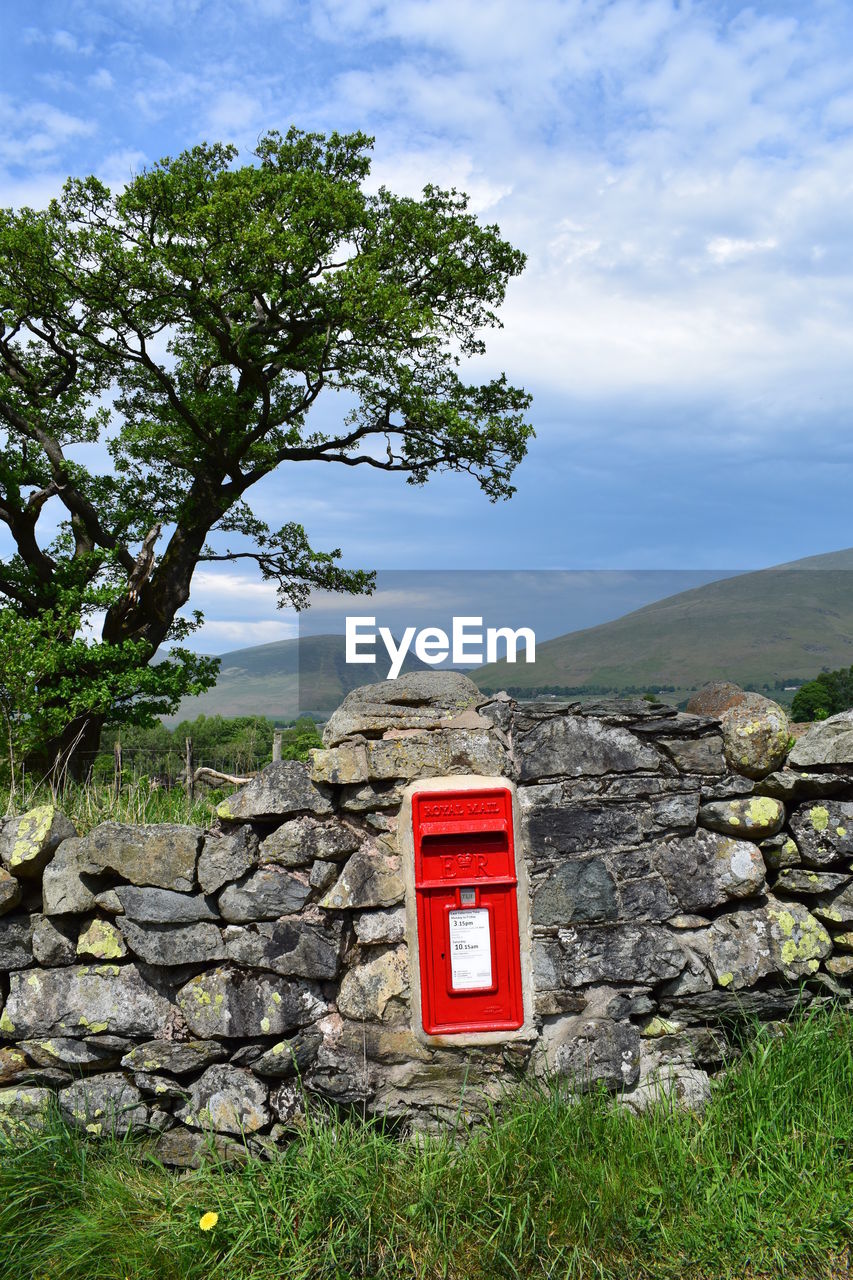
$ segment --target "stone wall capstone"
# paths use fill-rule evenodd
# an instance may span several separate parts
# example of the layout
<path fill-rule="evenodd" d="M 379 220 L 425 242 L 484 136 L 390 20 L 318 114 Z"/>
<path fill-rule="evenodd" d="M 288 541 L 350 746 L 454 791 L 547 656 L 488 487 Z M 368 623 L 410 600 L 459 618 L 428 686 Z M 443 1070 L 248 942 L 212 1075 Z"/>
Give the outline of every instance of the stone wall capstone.
<path fill-rule="evenodd" d="M 694 715 L 642 699 L 517 703 L 504 695 L 486 699 L 460 672 L 427 672 L 355 690 L 332 716 L 310 765 L 276 762 L 219 807 L 215 827 L 102 825 L 82 838 L 51 805 L 0 823 L 0 1125 L 16 1117 L 35 1123 L 54 1096 L 65 1118 L 88 1134 L 149 1132 L 164 1161 L 192 1165 L 211 1138 L 226 1156 L 286 1140 L 314 1096 L 423 1127 L 478 1114 L 525 1078 L 565 1077 L 578 1090 L 601 1082 L 637 1110 L 662 1096 L 701 1107 L 714 1073 L 731 1059 L 730 1024 L 739 1018 L 779 1019 L 800 1003 L 851 999 L 853 965 L 853 712 L 809 729 L 784 764 L 779 748 L 782 709 L 730 686 L 705 692 Z M 405 795 L 419 780 L 506 778 L 519 810 L 527 1019 L 521 1032 L 483 1044 L 424 1035 L 416 999 Z"/>

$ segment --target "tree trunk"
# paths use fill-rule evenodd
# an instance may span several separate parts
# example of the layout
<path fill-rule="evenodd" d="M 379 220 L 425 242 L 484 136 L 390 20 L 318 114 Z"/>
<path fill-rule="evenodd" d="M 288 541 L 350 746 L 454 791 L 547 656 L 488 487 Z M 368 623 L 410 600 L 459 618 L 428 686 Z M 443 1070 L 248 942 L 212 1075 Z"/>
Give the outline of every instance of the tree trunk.
<path fill-rule="evenodd" d="M 67 725 L 60 734 L 26 760 L 27 773 L 38 780 L 48 781 L 52 787 L 59 787 L 66 781 L 81 782 L 85 780 L 99 748 L 105 717 L 101 715 L 79 716 Z"/>

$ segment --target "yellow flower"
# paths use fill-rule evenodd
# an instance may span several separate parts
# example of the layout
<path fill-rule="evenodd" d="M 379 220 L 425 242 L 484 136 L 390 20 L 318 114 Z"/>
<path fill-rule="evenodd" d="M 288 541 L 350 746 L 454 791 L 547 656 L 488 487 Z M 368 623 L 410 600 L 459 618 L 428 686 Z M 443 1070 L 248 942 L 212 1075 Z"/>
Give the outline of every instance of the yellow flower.
<path fill-rule="evenodd" d="M 199 1219 L 199 1228 L 203 1231 L 210 1231 L 217 1224 L 219 1216 L 217 1212 L 207 1212 Z"/>

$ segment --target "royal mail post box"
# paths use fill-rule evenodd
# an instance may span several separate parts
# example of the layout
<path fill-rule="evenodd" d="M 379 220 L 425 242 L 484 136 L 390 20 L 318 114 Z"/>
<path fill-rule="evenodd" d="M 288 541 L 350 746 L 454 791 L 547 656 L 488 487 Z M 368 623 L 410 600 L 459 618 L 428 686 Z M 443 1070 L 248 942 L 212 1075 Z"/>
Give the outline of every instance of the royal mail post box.
<path fill-rule="evenodd" d="M 511 791 L 505 788 L 492 789 L 414 793 L 412 803 L 422 1022 L 428 1035 L 515 1030 L 524 1023 Z"/>

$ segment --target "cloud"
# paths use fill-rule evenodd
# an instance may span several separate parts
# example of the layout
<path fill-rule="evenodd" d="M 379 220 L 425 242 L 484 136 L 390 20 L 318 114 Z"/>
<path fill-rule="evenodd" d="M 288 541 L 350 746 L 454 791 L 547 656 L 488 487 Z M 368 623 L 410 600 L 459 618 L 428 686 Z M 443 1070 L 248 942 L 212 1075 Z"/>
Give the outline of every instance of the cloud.
<path fill-rule="evenodd" d="M 194 651 L 213 655 L 231 650 L 295 638 L 298 634 L 298 624 L 268 620 L 255 621 L 219 619 L 206 622 L 201 629 L 191 637 L 191 646 Z"/>
<path fill-rule="evenodd" d="M 98 71 L 87 77 L 87 83 L 89 87 L 97 91 L 108 91 L 112 89 L 115 83 L 113 75 L 105 68 L 101 67 Z"/>
<path fill-rule="evenodd" d="M 0 163 L 28 164 L 51 162 L 73 140 L 93 134 L 96 127 L 94 120 L 81 118 L 45 102 L 16 103 L 8 94 L 0 94 Z"/>

